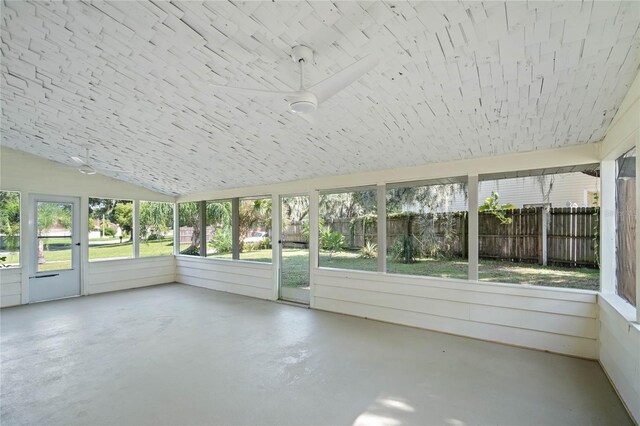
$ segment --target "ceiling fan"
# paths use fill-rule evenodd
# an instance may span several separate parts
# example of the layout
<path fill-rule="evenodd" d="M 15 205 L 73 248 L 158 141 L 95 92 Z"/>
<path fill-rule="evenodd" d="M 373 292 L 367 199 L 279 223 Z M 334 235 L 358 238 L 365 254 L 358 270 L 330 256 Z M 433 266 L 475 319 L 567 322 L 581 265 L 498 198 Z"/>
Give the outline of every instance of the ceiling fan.
<path fill-rule="evenodd" d="M 89 148 L 85 146 L 85 154 L 84 159 L 76 156 L 69 157 L 79 166 L 78 171 L 83 174 L 90 175 L 96 174 L 97 171 L 102 171 L 122 173 L 132 173 L 128 170 L 119 169 L 115 168 L 102 168 L 104 167 L 97 168 L 93 167 L 90 160 L 89 152 Z"/>
<path fill-rule="evenodd" d="M 281 99 L 287 103 L 290 112 L 303 115 L 313 113 L 320 104 L 350 85 L 362 76 L 377 66 L 379 59 L 375 56 L 367 56 L 320 82 L 310 87 L 304 87 L 304 65 L 313 59 L 313 50 L 307 46 L 299 45 L 292 48 L 291 58 L 299 65 L 300 79 L 299 89 L 295 91 L 277 91 L 253 89 L 218 85 L 213 85 L 220 90 L 241 91 L 254 96 L 262 96 Z"/>

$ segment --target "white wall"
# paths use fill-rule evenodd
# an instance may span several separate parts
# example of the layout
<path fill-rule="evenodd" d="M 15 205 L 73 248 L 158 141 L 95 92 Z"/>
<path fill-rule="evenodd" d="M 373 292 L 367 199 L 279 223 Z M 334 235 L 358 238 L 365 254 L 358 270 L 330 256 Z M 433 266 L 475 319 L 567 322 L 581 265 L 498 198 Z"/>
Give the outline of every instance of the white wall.
<path fill-rule="evenodd" d="M 186 284 L 263 299 L 274 299 L 273 265 L 268 263 L 250 262 L 244 261 L 203 258 L 180 255 L 176 257 L 176 281 Z"/>
<path fill-rule="evenodd" d="M 386 275 L 379 273 L 324 269 L 319 269 L 315 274 L 312 301 L 314 308 L 424 328 L 453 334 L 593 359 L 597 358 L 597 322 L 596 293 L 584 291 L 539 288 L 430 278 Z"/>
<path fill-rule="evenodd" d="M 602 276 L 602 293 L 599 298 L 600 314 L 600 333 L 599 356 L 600 362 L 617 391 L 637 423 L 640 423 L 640 311 L 615 294 L 615 258 L 611 257 L 615 250 L 615 238 L 612 238 L 615 227 L 615 205 L 613 201 L 614 189 L 614 173 L 610 170 L 607 183 L 603 174 L 602 225 L 606 228 L 601 231 L 602 236 L 609 236 L 601 240 Z M 601 158 L 613 166 L 610 162 L 634 147 L 640 150 L 640 72 L 622 103 L 601 145 Z M 640 264 L 640 227 L 636 227 L 636 265 Z M 637 186 L 636 209 L 637 223 L 640 223 L 640 186 Z M 637 297 L 636 306 L 640 308 L 640 274 L 636 273 Z M 605 194 L 609 201 L 605 204 Z"/>
<path fill-rule="evenodd" d="M 74 168 L 11 149 L 0 147 L 0 189 L 21 192 L 21 267 L 17 268 L 0 269 L 0 308 L 28 302 L 28 259 L 33 247 L 28 228 L 28 200 L 30 194 L 42 194 L 79 197 L 81 211 L 80 230 L 88 230 L 88 198 L 92 196 L 104 198 L 120 198 L 136 200 L 174 202 L 174 197 L 154 192 L 125 182 L 99 175 L 82 175 Z M 171 282 L 175 280 L 175 261 L 173 257 L 115 260 L 108 260 L 97 262 L 88 262 L 88 232 L 81 232 L 81 280 L 82 294 L 87 294 Z"/>

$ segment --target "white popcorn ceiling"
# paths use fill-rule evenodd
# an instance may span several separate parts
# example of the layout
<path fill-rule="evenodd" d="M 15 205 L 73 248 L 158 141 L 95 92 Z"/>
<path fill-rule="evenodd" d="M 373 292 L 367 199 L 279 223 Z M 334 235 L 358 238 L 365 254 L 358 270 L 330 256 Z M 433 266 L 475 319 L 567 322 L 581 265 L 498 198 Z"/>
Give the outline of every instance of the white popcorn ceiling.
<path fill-rule="evenodd" d="M 70 156 L 83 153 L 83 145 L 89 145 L 94 166 L 130 168 L 132 174 L 103 173 L 165 194 L 181 194 L 322 176 L 588 143 L 600 141 L 637 72 L 640 61 L 640 2 L 445 2 L 284 2 L 67 2 L 36 3 L 4 2 L 2 9 L 2 145 L 71 165 Z M 315 83 L 368 54 L 379 54 L 381 65 L 324 104 L 316 113 L 317 127 L 286 111 L 286 106 L 216 90 L 210 83 L 265 89 L 288 89 L 297 86 L 298 70 L 288 56 L 292 45 L 306 44 L 316 52 L 315 62 L 307 68 L 307 84 Z"/>

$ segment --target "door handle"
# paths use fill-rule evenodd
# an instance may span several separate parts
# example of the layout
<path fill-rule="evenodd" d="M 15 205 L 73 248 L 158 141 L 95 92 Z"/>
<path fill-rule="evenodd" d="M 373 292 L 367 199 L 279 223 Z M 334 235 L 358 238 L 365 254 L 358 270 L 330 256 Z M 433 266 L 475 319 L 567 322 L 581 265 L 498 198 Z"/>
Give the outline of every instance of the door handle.
<path fill-rule="evenodd" d="M 43 278 L 59 276 L 59 274 L 45 274 L 47 275 L 33 276 L 28 277 L 31 278 L 37 278 L 35 279 Z"/>
<path fill-rule="evenodd" d="M 82 244 L 79 242 L 74 245 L 79 246 Z"/>

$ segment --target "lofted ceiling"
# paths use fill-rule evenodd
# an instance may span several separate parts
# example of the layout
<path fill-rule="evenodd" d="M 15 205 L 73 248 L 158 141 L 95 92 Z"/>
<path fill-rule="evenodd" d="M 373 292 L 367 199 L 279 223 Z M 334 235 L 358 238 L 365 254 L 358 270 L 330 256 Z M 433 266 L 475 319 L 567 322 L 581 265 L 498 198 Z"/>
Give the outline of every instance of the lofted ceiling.
<path fill-rule="evenodd" d="M 573 145 L 600 141 L 637 72 L 640 62 L 640 3 L 636 2 L 210 2 L 7 2 L 2 5 L 2 145 L 71 165 L 70 156 L 82 156 L 85 145 L 91 148 L 91 162 L 97 167 L 131 169 L 129 175 L 105 170 L 108 175 L 166 194 L 181 194 L 331 175 Z M 297 87 L 298 70 L 289 56 L 292 45 L 304 44 L 315 50 L 315 59 L 305 74 L 307 84 L 316 83 L 368 54 L 379 55 L 380 65 L 319 107 L 311 123 L 286 111 L 286 106 L 211 87 L 221 85 L 280 90 Z"/>

